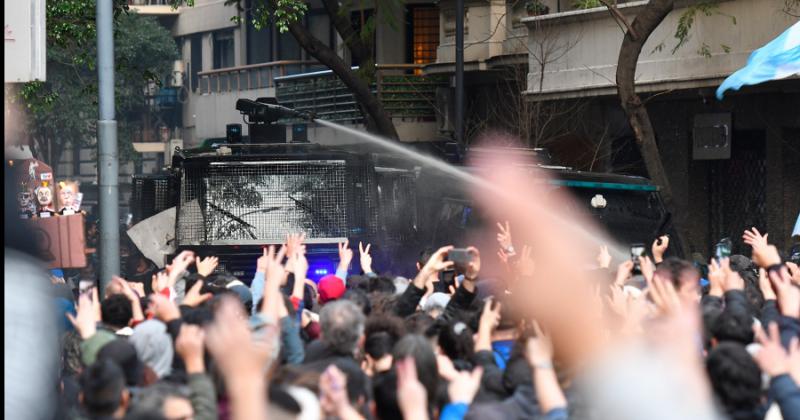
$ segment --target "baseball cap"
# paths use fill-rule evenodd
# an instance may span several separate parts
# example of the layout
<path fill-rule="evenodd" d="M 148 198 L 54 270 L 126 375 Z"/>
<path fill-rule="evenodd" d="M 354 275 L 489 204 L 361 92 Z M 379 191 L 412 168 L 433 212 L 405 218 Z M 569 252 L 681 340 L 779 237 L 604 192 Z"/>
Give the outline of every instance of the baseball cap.
<path fill-rule="evenodd" d="M 319 302 L 322 304 L 341 298 L 345 292 L 345 285 L 342 279 L 334 275 L 328 275 L 320 279 L 318 286 L 319 298 Z"/>

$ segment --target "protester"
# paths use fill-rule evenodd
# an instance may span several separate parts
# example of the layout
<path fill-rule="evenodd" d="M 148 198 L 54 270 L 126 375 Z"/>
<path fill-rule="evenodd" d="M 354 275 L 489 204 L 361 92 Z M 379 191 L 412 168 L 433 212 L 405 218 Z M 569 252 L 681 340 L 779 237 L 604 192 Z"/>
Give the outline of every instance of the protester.
<path fill-rule="evenodd" d="M 24 388 L 29 393 L 33 384 L 59 392 L 59 418 L 196 419 L 336 418 L 347 419 L 609 419 L 765 419 L 778 413 L 784 420 L 800 419 L 800 268 L 783 260 L 776 247 L 754 227 L 742 235 L 753 254 L 710 261 L 706 280 L 694 264 L 669 255 L 670 237 L 653 238 L 649 256 L 614 262 L 612 246 L 577 246 L 567 229 L 551 221 L 526 219 L 512 235 L 512 222 L 498 223 L 497 250 L 457 249 L 449 245 L 423 250 L 412 280 L 377 272 L 372 263 L 371 244 L 358 243 L 359 276 L 347 274 L 356 254 L 346 241 L 339 245 L 338 270 L 315 283 L 309 280 L 304 233 L 288 235 L 282 247 L 268 247 L 252 262 L 257 271 L 250 283 L 218 268 L 219 259 L 184 250 L 143 283 L 141 276 L 152 266 L 137 254 L 135 280 L 115 278 L 101 296 L 96 288 L 72 296 L 53 285 L 52 318 L 17 307 L 6 295 L 6 315 L 23 314 L 42 320 L 40 332 L 28 323 L 6 324 L 6 330 L 27 328 L 27 341 L 11 347 L 18 357 L 37 343 L 62 356 L 58 378 L 45 363 Z M 6 414 L 16 414 L 36 399 L 6 391 Z M 16 273 L 33 273 L 29 258 L 6 250 Z M 43 335 L 62 321 L 60 346 Z M 499 265 L 502 278 L 488 278 L 486 266 Z M 35 374 L 18 367 L 12 378 Z"/>

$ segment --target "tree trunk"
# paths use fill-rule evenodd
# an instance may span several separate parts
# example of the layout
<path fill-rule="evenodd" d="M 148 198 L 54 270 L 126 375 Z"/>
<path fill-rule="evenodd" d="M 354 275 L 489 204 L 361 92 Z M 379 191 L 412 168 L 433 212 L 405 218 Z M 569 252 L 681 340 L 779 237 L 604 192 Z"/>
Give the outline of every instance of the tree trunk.
<path fill-rule="evenodd" d="M 295 22 L 289 25 L 289 30 L 298 42 L 307 52 L 332 70 L 350 90 L 358 103 L 362 106 L 362 112 L 366 112 L 366 118 L 371 119 L 378 134 L 394 139 L 399 138 L 390 116 L 376 96 L 372 94 L 369 84 L 360 78 L 350 68 L 332 49 L 313 36 L 302 24 Z M 369 122 L 365 125 L 370 126 Z"/>
<path fill-rule="evenodd" d="M 638 60 L 643 47 L 648 38 L 674 7 L 674 0 L 651 0 L 649 4 L 637 15 L 631 25 L 633 32 L 627 31 L 624 37 L 619 54 L 616 77 L 617 86 L 622 108 L 627 116 L 635 137 L 639 149 L 651 180 L 661 187 L 661 195 L 667 209 L 670 213 L 675 214 L 675 205 L 669 180 L 662 163 L 653 128 L 646 107 L 635 91 L 635 77 Z M 690 250 L 684 233 L 673 217 L 673 224 L 678 235 L 678 242 L 687 258 Z"/>

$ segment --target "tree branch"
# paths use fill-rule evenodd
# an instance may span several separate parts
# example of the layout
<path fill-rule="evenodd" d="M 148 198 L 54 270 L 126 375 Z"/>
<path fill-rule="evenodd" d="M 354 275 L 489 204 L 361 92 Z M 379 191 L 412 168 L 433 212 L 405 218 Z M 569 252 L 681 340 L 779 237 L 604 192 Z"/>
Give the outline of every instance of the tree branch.
<path fill-rule="evenodd" d="M 364 43 L 360 36 L 355 30 L 349 18 L 342 13 L 338 0 L 321 0 L 336 30 L 341 36 L 354 58 L 358 61 L 363 63 L 369 60 L 372 56 L 371 46 Z"/>
<path fill-rule="evenodd" d="M 382 102 L 372 93 L 368 83 L 357 76 L 343 60 L 338 56 L 334 50 L 315 37 L 307 28 L 298 22 L 293 22 L 287 27 L 303 49 L 323 64 L 332 70 L 350 90 L 361 107 L 367 122 L 373 122 L 378 133 L 387 137 L 398 139 L 398 134 Z"/>
<path fill-rule="evenodd" d="M 609 2 L 609 0 L 599 0 L 602 4 L 606 6 L 612 16 L 617 22 L 621 29 L 622 29 L 623 24 L 632 38 L 632 39 L 637 40 L 639 36 L 632 26 L 627 20 L 621 13 L 617 7 Z"/>

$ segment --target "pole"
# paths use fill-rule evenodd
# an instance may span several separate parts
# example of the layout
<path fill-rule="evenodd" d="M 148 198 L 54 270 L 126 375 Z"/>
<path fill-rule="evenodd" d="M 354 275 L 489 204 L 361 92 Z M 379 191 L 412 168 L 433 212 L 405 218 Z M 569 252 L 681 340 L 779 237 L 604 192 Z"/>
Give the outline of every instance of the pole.
<path fill-rule="evenodd" d="M 99 188 L 99 207 L 100 213 L 99 222 L 100 284 L 102 293 L 110 282 L 113 275 L 119 274 L 119 245 L 118 172 L 117 125 L 115 119 L 114 58 L 113 17 L 112 0 L 97 0 L 96 7 L 97 40 L 98 54 L 97 60 L 99 87 L 98 154 Z"/>
<path fill-rule="evenodd" d="M 464 0 L 457 0 L 456 3 L 456 56 L 455 79 L 455 135 L 457 143 L 462 147 L 465 147 L 464 130 L 464 13 Z"/>

